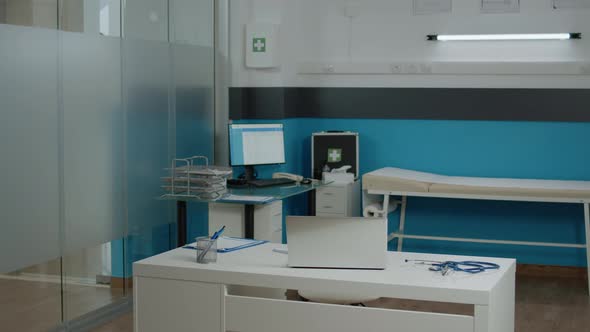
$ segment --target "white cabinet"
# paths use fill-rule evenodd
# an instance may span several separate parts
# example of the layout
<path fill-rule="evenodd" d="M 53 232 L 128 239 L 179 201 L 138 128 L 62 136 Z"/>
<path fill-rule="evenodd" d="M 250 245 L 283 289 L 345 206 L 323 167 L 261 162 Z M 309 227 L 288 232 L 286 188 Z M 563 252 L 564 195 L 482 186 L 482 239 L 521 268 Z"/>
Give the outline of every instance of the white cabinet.
<path fill-rule="evenodd" d="M 354 217 L 361 216 L 360 205 L 361 207 L 360 194 L 360 181 L 356 181 L 352 183 L 336 183 L 317 189 L 316 194 L 316 216 L 331 216 Z"/>
<path fill-rule="evenodd" d="M 224 307 L 223 297 L 226 288 L 222 285 L 180 280 L 172 278 L 161 278 L 139 277 L 135 276 L 134 281 L 134 327 L 137 332 L 188 331 L 213 331 L 217 332 L 226 331 L 224 313 L 219 309 Z"/>
<path fill-rule="evenodd" d="M 244 228 L 245 210 L 244 205 L 238 204 L 214 203 L 209 203 L 209 231 L 210 235 L 225 225 L 226 229 L 223 236 L 237 237 L 244 238 Z M 282 243 L 282 201 L 279 200 L 269 204 L 255 206 L 254 219 L 254 238 L 258 240 L 266 240 L 275 243 Z"/>

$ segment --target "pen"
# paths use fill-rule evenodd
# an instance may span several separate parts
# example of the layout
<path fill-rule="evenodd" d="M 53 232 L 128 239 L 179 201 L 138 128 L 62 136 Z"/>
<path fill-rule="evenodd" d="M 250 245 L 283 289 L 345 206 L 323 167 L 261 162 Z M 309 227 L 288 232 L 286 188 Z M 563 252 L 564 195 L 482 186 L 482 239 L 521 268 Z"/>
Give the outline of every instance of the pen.
<path fill-rule="evenodd" d="M 214 233 L 214 235 L 210 238 L 213 240 L 215 240 L 219 238 L 224 231 L 226 227 L 225 224 L 221 229 Z"/>
<path fill-rule="evenodd" d="M 214 233 L 215 234 L 211 237 L 209 245 L 204 249 L 202 253 L 201 252 L 197 258 L 198 263 L 203 261 L 205 256 L 209 251 L 215 242 L 218 238 L 224 231 L 226 226 L 224 225 L 221 229 Z"/>

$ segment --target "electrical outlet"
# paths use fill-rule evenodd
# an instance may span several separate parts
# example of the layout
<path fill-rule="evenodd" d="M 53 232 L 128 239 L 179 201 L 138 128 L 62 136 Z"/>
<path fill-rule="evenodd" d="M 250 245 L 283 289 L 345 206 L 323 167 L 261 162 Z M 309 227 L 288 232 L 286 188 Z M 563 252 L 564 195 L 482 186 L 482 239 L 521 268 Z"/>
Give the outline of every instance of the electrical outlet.
<path fill-rule="evenodd" d="M 429 64 L 420 64 L 420 73 L 425 74 L 431 74 L 432 72 L 432 66 Z"/>
<path fill-rule="evenodd" d="M 403 72 L 403 68 L 401 64 L 392 64 L 390 68 L 391 72 L 391 73 L 396 74 L 401 74 Z"/>
<path fill-rule="evenodd" d="M 481 0 L 481 13 L 516 13 L 520 12 L 520 0 Z"/>
<path fill-rule="evenodd" d="M 452 0 L 413 0 L 413 9 L 414 15 L 427 15 L 431 14 L 452 13 Z"/>
<path fill-rule="evenodd" d="M 330 74 L 335 72 L 335 68 L 334 65 L 326 65 L 323 67 L 323 71 L 324 73 L 328 73 Z"/>
<path fill-rule="evenodd" d="M 581 66 L 580 69 L 581 74 L 586 75 L 590 75 L 590 64 L 586 64 L 588 65 Z"/>
<path fill-rule="evenodd" d="M 418 65 L 416 64 L 407 64 L 405 65 L 404 66 L 404 73 L 409 74 L 418 74 Z"/>

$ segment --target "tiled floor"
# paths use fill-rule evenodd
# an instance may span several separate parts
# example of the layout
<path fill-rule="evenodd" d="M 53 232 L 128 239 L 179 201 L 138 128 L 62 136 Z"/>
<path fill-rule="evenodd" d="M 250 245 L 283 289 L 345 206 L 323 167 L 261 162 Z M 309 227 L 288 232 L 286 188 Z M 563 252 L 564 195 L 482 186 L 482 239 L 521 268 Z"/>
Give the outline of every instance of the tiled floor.
<path fill-rule="evenodd" d="M 50 282 L 28 281 L 0 278 L 0 331 L 36 332 L 48 330 L 58 325 L 61 321 L 61 307 L 62 303 L 61 294 L 62 290 L 60 283 Z M 65 314 L 66 318 L 72 319 L 100 308 L 115 301 L 115 300 L 123 297 L 123 291 L 104 287 L 98 287 L 67 284 L 65 291 Z"/>
<path fill-rule="evenodd" d="M 516 311 L 516 332 L 590 332 L 590 301 L 588 295 L 586 280 L 581 279 L 565 278 L 561 279 L 537 277 L 518 277 L 517 282 Z M 442 304 L 384 299 L 370 305 L 387 308 L 398 308 L 414 310 L 423 310 L 462 314 L 473 314 L 473 307 Z M 132 314 L 126 314 L 116 320 L 97 329 L 92 332 L 127 332 L 133 330 L 133 319 Z"/>
<path fill-rule="evenodd" d="M 132 313 L 128 313 L 121 316 L 113 321 L 98 328 L 91 332 L 129 332 L 133 331 L 133 318 Z"/>

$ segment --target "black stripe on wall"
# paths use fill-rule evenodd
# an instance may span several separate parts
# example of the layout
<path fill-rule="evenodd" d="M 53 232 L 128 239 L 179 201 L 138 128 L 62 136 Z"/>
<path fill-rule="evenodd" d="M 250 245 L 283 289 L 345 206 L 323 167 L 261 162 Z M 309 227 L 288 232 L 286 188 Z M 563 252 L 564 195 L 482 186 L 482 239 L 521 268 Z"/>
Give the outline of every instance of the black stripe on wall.
<path fill-rule="evenodd" d="M 590 89 L 479 89 L 457 88 L 278 88 L 230 88 L 230 120 L 249 119 L 276 119 L 305 117 L 312 118 L 378 118 L 401 119 L 466 120 L 526 121 L 557 121 L 590 122 Z"/>

